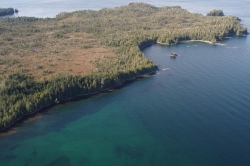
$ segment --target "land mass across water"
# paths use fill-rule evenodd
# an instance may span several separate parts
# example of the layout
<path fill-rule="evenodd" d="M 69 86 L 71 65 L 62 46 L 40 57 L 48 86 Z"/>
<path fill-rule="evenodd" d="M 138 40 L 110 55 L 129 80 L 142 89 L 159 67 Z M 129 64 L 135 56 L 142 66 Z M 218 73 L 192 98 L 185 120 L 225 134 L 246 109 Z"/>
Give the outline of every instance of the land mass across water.
<path fill-rule="evenodd" d="M 0 97 L 0 130 L 4 130 L 21 118 L 45 107 L 69 100 L 77 96 L 93 94 L 121 85 L 124 81 L 129 80 L 148 73 L 154 72 L 157 68 L 156 64 L 145 56 L 140 50 L 154 43 L 159 43 L 168 45 L 177 44 L 181 41 L 190 40 L 194 40 L 209 41 L 214 43 L 230 36 L 247 34 L 247 29 L 241 25 L 238 17 L 234 16 L 205 16 L 195 13 L 191 13 L 184 9 L 178 6 L 168 7 L 157 7 L 143 3 L 130 3 L 129 5 L 109 9 L 105 8 L 98 11 L 89 10 L 85 10 L 68 13 L 60 13 L 54 18 L 36 18 L 32 17 L 0 18 L 0 25 Z"/>
<path fill-rule="evenodd" d="M 14 13 L 18 13 L 19 12 L 18 9 L 10 8 L 0 8 L 0 17 L 3 16 L 13 15 Z"/>

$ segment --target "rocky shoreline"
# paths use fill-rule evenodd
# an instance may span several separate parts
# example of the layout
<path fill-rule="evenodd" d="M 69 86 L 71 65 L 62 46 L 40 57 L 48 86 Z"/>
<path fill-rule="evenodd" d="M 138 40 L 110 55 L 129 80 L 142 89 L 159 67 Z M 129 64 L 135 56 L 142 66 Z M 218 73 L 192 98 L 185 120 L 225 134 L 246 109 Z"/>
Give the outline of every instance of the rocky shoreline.
<path fill-rule="evenodd" d="M 155 68 L 157 69 L 153 71 L 142 75 L 139 75 L 135 77 L 122 81 L 120 84 L 113 87 L 107 88 L 103 90 L 100 91 L 87 94 L 78 95 L 70 98 L 66 100 L 62 101 L 59 103 L 55 103 L 44 106 L 36 110 L 31 113 L 25 115 L 16 120 L 7 126 L 1 129 L 0 128 L 0 132 L 8 132 L 11 127 L 15 125 L 17 122 L 21 121 L 26 118 L 35 114 L 46 109 L 51 108 L 56 105 L 59 104 L 66 103 L 72 101 L 78 100 L 86 98 L 100 94 L 100 93 L 111 92 L 116 89 L 118 89 L 125 86 L 128 83 L 137 79 L 144 78 L 152 77 L 158 69 L 158 67 Z"/>

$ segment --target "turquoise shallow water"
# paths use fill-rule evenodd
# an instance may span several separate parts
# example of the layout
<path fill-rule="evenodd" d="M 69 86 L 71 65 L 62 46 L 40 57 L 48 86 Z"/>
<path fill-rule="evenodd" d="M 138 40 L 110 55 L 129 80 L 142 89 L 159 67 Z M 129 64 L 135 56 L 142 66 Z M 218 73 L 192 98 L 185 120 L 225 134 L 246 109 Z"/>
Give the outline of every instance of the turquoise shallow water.
<path fill-rule="evenodd" d="M 6 166 L 21 165 L 25 166 L 42 165 L 53 165 L 67 166 L 72 165 L 103 166 L 118 165 L 124 166 L 131 165 L 161 165 L 249 165 L 250 143 L 250 83 L 250 68 L 249 61 L 250 41 L 249 37 L 234 37 L 224 41 L 226 46 L 211 45 L 203 43 L 185 43 L 174 46 L 169 46 L 154 45 L 143 50 L 147 57 L 153 59 L 160 69 L 155 76 L 136 81 L 114 92 L 102 94 L 83 100 L 58 105 L 20 123 L 10 130 L 10 134 L 2 134 L 0 138 L 0 166 Z M 250 25 L 249 17 L 245 9 L 247 1 L 237 4 L 231 2 L 224 6 L 225 10 L 242 17 L 243 22 L 246 26 Z M 193 1 L 188 7 L 199 10 L 200 1 Z M 170 59 L 169 54 L 174 51 L 180 55 L 175 59 Z M 217 3 L 213 1 L 204 6 L 208 8 Z M 178 2 L 185 5 L 188 1 Z"/>

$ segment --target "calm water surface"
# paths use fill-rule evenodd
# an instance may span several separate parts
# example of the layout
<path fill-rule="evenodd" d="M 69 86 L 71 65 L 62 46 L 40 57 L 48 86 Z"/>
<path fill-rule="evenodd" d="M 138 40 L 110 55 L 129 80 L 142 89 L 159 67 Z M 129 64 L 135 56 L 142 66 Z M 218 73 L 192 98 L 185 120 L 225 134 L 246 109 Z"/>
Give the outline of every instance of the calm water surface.
<path fill-rule="evenodd" d="M 185 43 L 174 46 L 169 46 L 154 45 L 143 50 L 147 57 L 153 59 L 156 64 L 160 65 L 160 69 L 154 77 L 136 81 L 112 93 L 103 94 L 84 100 L 62 104 L 40 113 L 18 124 L 7 134 L 2 134 L 0 138 L 0 165 L 6 166 L 21 165 L 25 166 L 42 165 L 53 165 L 67 166 L 72 165 L 101 166 L 119 165 L 123 166 L 134 165 L 148 166 L 155 165 L 223 165 L 227 166 L 234 165 L 250 165 L 250 159 L 250 82 L 250 37 L 234 37 L 224 41 L 227 46 L 210 45 L 202 43 Z M 74 0 L 70 1 L 49 1 L 43 0 L 38 2 L 31 0 L 20 2 L 10 1 L 0 2 L 3 7 L 15 7 L 28 16 L 54 17 L 56 13 L 90 8 L 95 10 L 104 7 L 112 7 L 126 4 L 130 1 L 91 1 Z M 204 14 L 215 8 L 224 10 L 225 15 L 231 14 L 239 16 L 243 21 L 242 23 L 249 27 L 250 23 L 250 14 L 248 10 L 249 1 L 213 1 L 205 3 L 197 0 L 189 1 L 173 1 L 164 2 L 160 0 L 154 2 L 144 1 L 158 6 L 169 5 L 179 5 L 193 12 L 198 12 Z M 175 59 L 170 59 L 169 54 L 174 51 L 180 55 Z"/>

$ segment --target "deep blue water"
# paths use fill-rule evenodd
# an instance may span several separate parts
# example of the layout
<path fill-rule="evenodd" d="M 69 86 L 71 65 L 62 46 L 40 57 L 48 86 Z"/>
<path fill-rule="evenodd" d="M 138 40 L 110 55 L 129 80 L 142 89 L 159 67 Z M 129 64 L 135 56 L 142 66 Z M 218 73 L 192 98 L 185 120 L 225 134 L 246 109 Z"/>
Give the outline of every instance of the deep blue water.
<path fill-rule="evenodd" d="M 6 166 L 11 165 L 84 165 L 94 166 L 105 165 L 140 165 L 144 166 L 155 165 L 227 165 L 250 165 L 250 79 L 250 37 L 234 37 L 223 41 L 226 46 L 212 45 L 194 42 L 170 46 L 153 45 L 143 50 L 146 56 L 154 61 L 160 69 L 155 76 L 134 82 L 114 92 L 102 94 L 83 100 L 62 104 L 40 113 L 18 124 L 7 134 L 3 134 L 0 138 L 0 165 Z M 86 1 L 75 0 L 71 1 L 34 1 L 16 2 L 10 0 L 1 3 L 2 7 L 9 6 L 18 8 L 21 12 L 26 12 L 27 16 L 54 17 L 57 12 L 85 9 L 89 8 L 97 10 L 103 7 L 112 7 L 129 3 L 129 1 Z M 144 1 L 158 6 L 169 5 L 179 5 L 193 12 L 198 12 L 204 14 L 213 9 L 222 9 L 226 15 L 235 15 L 241 18 L 244 25 L 250 27 L 250 15 L 248 11 L 249 1 L 215 1 L 205 2 L 196 0 L 188 1 L 172 1 L 165 2 L 158 0 L 153 2 Z M 170 52 L 175 52 L 180 55 L 174 60 L 169 57 Z"/>

